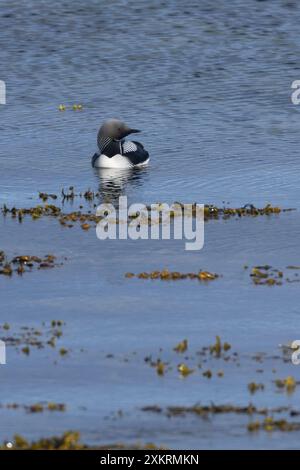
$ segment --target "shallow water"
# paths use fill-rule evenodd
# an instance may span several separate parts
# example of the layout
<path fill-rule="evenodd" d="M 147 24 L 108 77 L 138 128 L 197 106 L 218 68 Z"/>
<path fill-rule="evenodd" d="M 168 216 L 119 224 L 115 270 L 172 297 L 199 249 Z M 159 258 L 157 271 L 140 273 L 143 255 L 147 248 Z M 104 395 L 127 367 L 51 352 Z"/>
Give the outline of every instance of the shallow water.
<path fill-rule="evenodd" d="M 66 322 L 57 348 L 31 349 L 29 357 L 7 346 L 7 365 L 0 368 L 1 382 L 0 403 L 30 404 L 41 401 L 64 402 L 68 409 L 64 412 L 27 414 L 22 410 L 1 409 L 0 440 L 11 439 L 16 432 L 33 439 L 71 429 L 80 430 L 83 441 L 91 443 L 124 442 L 151 442 L 173 448 L 298 448 L 299 432 L 248 433 L 248 416 L 216 415 L 207 420 L 194 416 L 170 418 L 140 411 L 146 405 L 226 404 L 266 406 L 270 408 L 283 405 L 299 406 L 299 390 L 290 395 L 278 390 L 272 380 L 292 375 L 299 380 L 299 369 L 290 362 L 284 362 L 278 345 L 299 338 L 299 283 L 271 287 L 254 285 L 244 265 L 268 264 L 281 269 L 300 262 L 298 237 L 300 232 L 299 203 L 299 106 L 291 105 L 291 82 L 300 78 L 298 59 L 300 5 L 294 1 L 254 2 L 196 2 L 76 1 L 0 2 L 1 79 L 7 82 L 7 106 L 1 106 L 1 201 L 9 206 L 30 207 L 38 204 L 37 191 L 60 193 L 62 187 L 75 186 L 77 191 L 100 191 L 102 199 L 115 201 L 120 194 L 127 195 L 130 202 L 182 201 L 237 206 L 251 203 L 261 207 L 268 203 L 298 210 L 274 216 L 210 222 L 205 225 L 205 249 L 195 253 L 185 251 L 183 241 L 98 241 L 93 229 L 85 233 L 79 226 L 68 229 L 49 219 L 17 221 L 1 217 L 1 247 L 9 256 L 26 253 L 38 255 L 53 253 L 60 259 L 67 258 L 62 267 L 11 278 L 0 276 L 1 302 L 1 324 L 8 322 L 12 332 L 18 332 L 23 325 L 46 330 L 41 324 L 58 318 Z M 118 115 L 133 126 L 145 130 L 139 137 L 151 154 L 151 167 L 131 174 L 98 173 L 90 167 L 90 158 L 95 149 L 97 129 L 104 118 Z M 239 363 L 210 358 L 191 376 L 181 380 L 175 366 L 185 360 L 171 350 L 182 338 L 189 338 L 189 364 L 198 365 L 196 350 L 213 343 L 217 334 L 230 343 L 239 356 Z M 204 269 L 224 275 L 207 285 L 192 281 L 166 282 L 124 279 L 124 273 L 166 268 L 186 272 Z M 160 378 L 144 359 L 147 355 L 170 362 L 173 368 Z M 252 396 L 247 389 L 248 382 L 263 382 L 266 388 Z M 260 350 L 267 355 L 261 365 L 251 357 Z M 71 349 L 65 357 L 59 357 L 59 345 Z M 201 376 L 206 367 L 214 371 L 211 379 Z M 74 102 L 83 104 L 82 112 L 69 109 Z M 69 106 L 65 112 L 58 112 L 60 102 Z M 72 211 L 72 204 L 66 203 L 63 211 Z M 215 374 L 224 369 L 223 379 Z"/>

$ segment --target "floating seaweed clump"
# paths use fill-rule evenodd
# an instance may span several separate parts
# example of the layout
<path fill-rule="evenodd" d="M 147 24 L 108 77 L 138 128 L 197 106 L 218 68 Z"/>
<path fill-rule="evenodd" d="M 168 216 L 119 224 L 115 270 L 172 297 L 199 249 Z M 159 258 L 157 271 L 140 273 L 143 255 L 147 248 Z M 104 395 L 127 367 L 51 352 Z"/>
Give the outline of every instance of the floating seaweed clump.
<path fill-rule="evenodd" d="M 156 369 L 157 375 L 162 376 L 165 374 L 166 368 L 168 364 L 163 362 L 159 357 L 156 361 L 152 360 L 152 356 L 148 356 L 144 358 L 144 360 L 147 364 L 148 362 L 150 366 Z"/>
<path fill-rule="evenodd" d="M 9 448 L 21 450 L 26 449 L 38 450 L 36 449 L 53 450 L 55 449 L 60 450 L 68 450 L 82 449 L 86 447 L 79 443 L 80 435 L 78 432 L 69 431 L 58 437 L 44 438 L 34 442 L 30 443 L 23 437 L 19 435 L 15 435 L 12 445 Z M 3 443 L 2 450 L 8 448 L 7 444 Z"/>
<path fill-rule="evenodd" d="M 140 279 L 149 279 L 156 280 L 154 279 L 167 280 L 172 280 L 193 279 L 197 279 L 201 281 L 208 281 L 217 279 L 219 276 L 218 274 L 207 272 L 209 271 L 200 271 L 197 273 L 181 273 L 177 271 L 170 271 L 167 269 L 160 271 L 154 271 L 147 273 L 148 272 L 143 272 L 136 274 L 129 272 L 125 274 L 125 278 L 131 278 L 136 277 Z"/>
<path fill-rule="evenodd" d="M 251 204 L 246 204 L 245 206 L 238 208 L 229 208 L 227 207 L 221 208 L 211 205 L 206 205 L 204 208 L 204 216 L 205 220 L 222 218 L 227 219 L 231 217 L 238 217 L 251 216 L 253 217 L 265 215 L 280 214 L 278 213 L 290 211 L 293 209 L 281 209 L 280 207 L 269 204 L 262 208 L 257 208 Z"/>
<path fill-rule="evenodd" d="M 212 374 L 211 370 L 207 369 L 209 370 L 206 370 L 205 373 L 204 371 L 202 375 L 205 377 L 207 377 L 209 380 L 212 376 Z"/>
<path fill-rule="evenodd" d="M 187 365 L 184 363 L 178 365 L 178 370 L 183 378 L 193 373 L 194 371 L 194 369 L 192 369 Z"/>
<path fill-rule="evenodd" d="M 61 213 L 61 209 L 53 204 L 45 204 L 44 206 L 38 205 L 32 208 L 8 208 L 5 204 L 2 208 L 2 213 L 5 217 L 8 214 L 10 214 L 12 218 L 17 218 L 21 223 L 25 215 L 30 215 L 33 220 L 38 219 L 44 216 L 58 217 Z"/>
<path fill-rule="evenodd" d="M 80 433 L 73 431 L 67 431 L 60 436 L 56 436 L 47 438 L 43 438 L 36 441 L 30 442 L 21 435 L 15 435 L 13 441 L 14 442 L 5 442 L 0 446 L 0 450 L 84 450 L 88 449 L 101 450 L 112 450 L 116 449 L 136 450 L 140 449 L 151 450 L 162 450 L 167 448 L 161 446 L 157 446 L 153 443 L 139 444 L 141 443 L 131 444 L 120 443 L 114 444 L 110 444 L 98 446 L 90 446 L 86 444 L 82 444 L 80 441 Z"/>
<path fill-rule="evenodd" d="M 29 356 L 31 351 L 30 348 L 41 349 L 47 346 L 54 348 L 56 345 L 56 340 L 62 336 L 62 327 L 65 323 L 60 320 L 53 320 L 50 326 L 44 330 L 40 330 L 33 327 L 26 326 L 22 326 L 18 332 L 13 332 L 11 326 L 5 323 L 0 327 L 0 334 L 2 329 L 5 334 L 0 335 L 0 339 L 4 341 L 7 346 L 14 346 L 16 349 L 21 351 L 24 355 Z M 64 351 L 69 352 L 63 348 L 60 348 Z M 59 350 L 60 355 L 64 355 L 60 352 Z"/>
<path fill-rule="evenodd" d="M 61 356 L 66 356 L 64 355 L 68 354 L 68 350 L 65 348 L 60 348 L 59 353 Z"/>
<path fill-rule="evenodd" d="M 55 199 L 57 199 L 57 195 L 53 194 L 51 194 L 40 192 L 39 194 L 39 198 L 43 200 L 43 202 L 45 202 L 49 199 L 57 200 Z"/>
<path fill-rule="evenodd" d="M 18 273 L 16 274 L 21 275 L 25 272 L 30 272 L 35 267 L 40 270 L 41 269 L 52 268 L 59 265 L 55 262 L 56 258 L 53 254 L 48 254 L 43 258 L 37 256 L 25 255 L 17 256 L 9 260 L 8 259 L 3 251 L 0 251 L 0 274 L 8 276 L 12 276 L 13 273 Z"/>
<path fill-rule="evenodd" d="M 46 411 L 55 411 L 64 412 L 66 409 L 66 405 L 62 403 L 49 402 L 47 403 L 37 403 L 30 405 L 24 405 L 16 403 L 0 404 L 0 408 L 13 409 L 24 409 L 26 412 L 31 413 L 40 413 Z"/>
<path fill-rule="evenodd" d="M 44 216 L 56 218 L 62 226 L 73 227 L 74 222 L 78 222 L 82 225 L 87 224 L 87 222 L 94 222 L 96 225 L 101 219 L 101 217 L 94 214 L 90 211 L 86 213 L 79 211 L 74 211 L 70 213 L 63 213 L 61 209 L 54 205 L 50 204 L 46 204 L 43 206 L 39 205 L 35 207 L 31 208 L 26 208 L 22 209 L 14 208 L 9 209 L 4 205 L 2 209 L 3 216 L 4 215 L 10 214 L 12 218 L 18 219 L 19 223 L 23 221 L 24 216 L 28 215 L 32 217 L 33 220 L 39 219 Z M 87 227 L 83 227 L 84 229 Z"/>
<path fill-rule="evenodd" d="M 66 190 L 62 187 L 61 193 L 61 197 L 63 202 L 69 201 L 73 201 L 76 198 L 82 198 L 86 200 L 87 201 L 91 201 L 95 199 L 100 197 L 100 193 L 99 192 L 95 192 L 89 189 L 83 192 L 77 193 L 75 193 L 75 187 L 71 186 Z M 49 199 L 53 199 L 55 200 L 59 197 L 55 194 L 51 194 L 43 192 L 39 192 L 39 198 L 43 200 L 45 202 Z"/>
<path fill-rule="evenodd" d="M 296 282 L 300 282 L 299 274 L 296 271 L 293 278 L 289 277 L 285 277 L 283 270 L 274 268 L 269 265 L 263 265 L 261 266 L 254 266 L 251 270 L 250 275 L 255 285 L 267 285 L 271 286 L 278 285 L 282 285 L 284 281 L 291 283 Z M 287 269 L 294 270 L 300 269 L 296 266 L 287 266 L 286 270 Z"/>
<path fill-rule="evenodd" d="M 81 223 L 81 228 L 84 230 L 88 230 L 90 227 L 88 223 L 89 222 L 94 222 L 94 224 L 97 224 L 101 219 L 102 218 L 91 213 L 82 213 L 81 211 L 77 211 L 67 214 L 62 214 L 60 218 L 59 219 L 59 223 L 63 226 L 69 227 L 69 228 L 73 227 L 73 224 L 77 222 Z"/>
<path fill-rule="evenodd" d="M 221 218 L 224 219 L 235 218 L 248 216 L 253 217 L 277 214 L 290 211 L 295 209 L 281 209 L 280 207 L 269 204 L 262 208 L 258 208 L 251 204 L 247 204 L 239 208 L 221 207 L 222 208 L 212 205 L 204 205 L 204 220 L 217 219 Z M 170 216 L 174 218 L 182 215 L 183 211 L 187 211 L 193 217 L 199 217 L 199 207 L 196 203 L 190 204 L 186 204 L 179 202 L 174 202 L 169 208 L 170 212 Z M 157 202 L 158 210 L 164 211 L 164 204 L 158 203 Z M 151 206 L 147 206 L 147 210 L 151 211 Z"/>
<path fill-rule="evenodd" d="M 30 208 L 8 208 L 5 204 L 2 208 L 3 215 L 11 214 L 12 218 L 17 218 L 21 223 L 25 215 L 30 215 L 33 220 L 41 218 L 43 216 L 49 216 L 58 218 L 60 223 L 69 227 L 73 226 L 70 222 L 79 222 L 83 223 L 92 222 L 98 223 L 104 216 L 97 216 L 89 211 L 86 213 L 80 211 L 76 211 L 69 213 L 63 213 L 62 209 L 52 204 L 46 204 L 49 199 L 57 199 L 57 195 L 40 192 L 39 197 L 45 204 Z M 241 208 L 219 208 L 209 205 L 204 207 L 204 220 L 217 219 L 221 218 L 226 219 L 233 217 L 268 215 L 275 214 L 292 210 L 293 209 L 282 209 L 268 205 L 261 209 L 256 208 L 252 205 L 247 205 Z M 146 211 L 148 211 L 148 216 L 144 217 L 141 222 L 150 225 L 164 222 L 165 214 L 173 219 L 177 217 L 182 217 L 182 210 L 186 205 L 179 203 L 174 203 L 178 209 L 174 210 L 171 205 L 167 210 L 162 207 L 165 205 L 157 204 L 159 212 L 159 217 L 152 218 L 151 212 L 152 206 L 145 206 Z M 88 203 L 101 196 L 98 192 L 94 192 L 89 189 L 82 193 L 76 194 L 72 185 L 66 192 L 62 188 L 62 202 L 72 201 L 77 197 L 84 198 Z M 191 208 L 187 214 L 193 217 L 199 217 L 199 208 L 197 204 L 190 204 Z M 128 215 L 128 222 L 138 217 L 139 213 Z M 119 223 L 118 217 L 116 217 L 115 224 Z"/>
<path fill-rule="evenodd" d="M 233 217 L 237 217 L 250 216 L 254 217 L 258 216 L 267 215 L 278 214 L 282 212 L 288 212 L 295 209 L 283 209 L 279 207 L 268 204 L 264 207 L 260 208 L 255 207 L 253 204 L 247 204 L 239 208 L 219 207 L 212 205 L 204 205 L 204 220 L 223 218 L 226 219 Z M 182 214 L 182 210 L 188 207 L 189 214 L 194 217 L 198 216 L 197 207 L 198 207 L 196 203 L 186 204 L 179 202 L 175 202 L 169 206 L 158 202 L 154 205 L 161 213 L 169 209 L 171 218 Z M 91 201 L 97 198 L 100 198 L 100 192 L 95 192 L 90 189 L 76 193 L 74 186 L 70 186 L 66 191 L 63 187 L 61 191 L 62 201 L 72 201 L 76 198 L 83 198 L 88 201 Z M 43 201 L 47 201 L 49 199 L 56 199 L 59 197 L 55 194 L 50 194 L 40 191 L 39 196 Z M 146 209 L 150 212 L 153 207 L 153 205 L 145 205 Z M 132 214 L 131 217 L 134 218 L 139 215 Z"/>
<path fill-rule="evenodd" d="M 248 384 L 248 389 L 252 395 L 253 394 L 257 391 L 260 390 L 264 390 L 264 385 L 265 384 L 252 382 Z"/>
<path fill-rule="evenodd" d="M 202 363 L 195 362 L 195 356 L 188 355 L 184 356 L 184 361 L 176 365 L 170 365 L 170 363 L 162 362 L 161 358 L 154 362 L 151 355 L 144 358 L 144 359 L 150 366 L 155 368 L 158 375 L 164 375 L 166 371 L 166 367 L 168 366 L 168 370 L 177 370 L 180 374 L 181 377 L 186 377 L 193 373 L 196 373 L 197 369 L 202 369 Z M 231 345 L 227 342 L 221 342 L 220 336 L 216 336 L 216 343 L 208 347 L 204 347 L 195 354 L 205 356 L 204 363 L 212 355 L 216 358 L 221 358 L 225 361 L 231 360 L 235 361 L 237 357 L 237 352 L 231 355 L 225 354 L 231 349 Z M 188 339 L 184 339 L 174 346 L 173 349 L 177 354 L 184 354 L 188 349 Z M 209 369 L 202 371 L 202 376 L 210 379 L 213 375 L 213 371 Z M 215 375 L 219 377 L 223 377 L 225 373 L 221 370 L 215 372 Z M 163 352 L 161 348 L 159 352 Z"/>
<path fill-rule="evenodd" d="M 275 419 L 272 417 L 266 417 L 262 422 L 258 421 L 256 421 L 249 423 L 247 427 L 250 432 L 262 430 L 270 432 L 275 431 L 296 431 L 300 430 L 300 423 L 298 422 L 288 422 L 287 420 L 283 419 Z"/>
<path fill-rule="evenodd" d="M 147 412 L 164 413 L 168 416 L 184 416 L 188 414 L 193 414 L 201 416 L 206 416 L 210 414 L 225 414 L 230 413 L 250 415 L 250 416 L 255 414 L 267 416 L 270 413 L 281 413 L 289 411 L 289 407 L 283 406 L 282 407 L 267 409 L 269 408 L 258 408 L 250 403 L 248 406 L 222 405 L 217 405 L 213 404 L 209 405 L 203 405 L 198 404 L 191 406 L 171 406 L 164 408 L 154 405 L 146 406 L 142 408 L 142 411 Z"/>
<path fill-rule="evenodd" d="M 164 375 L 165 371 L 165 364 L 160 360 L 158 360 L 156 366 L 156 368 L 157 374 L 161 376 Z"/>
<path fill-rule="evenodd" d="M 69 200 L 73 201 L 76 197 L 83 198 L 87 201 L 91 201 L 95 199 L 100 197 L 100 193 L 99 192 L 95 192 L 89 189 L 83 192 L 77 193 L 74 192 L 74 186 L 70 186 L 66 193 L 64 189 L 62 189 L 61 193 L 63 201 L 69 201 Z"/>
<path fill-rule="evenodd" d="M 38 413 L 46 411 L 57 411 L 64 412 L 66 409 L 66 405 L 62 403 L 48 402 L 50 403 L 45 404 L 41 403 L 37 403 L 32 405 L 24 405 L 24 408 L 27 412 L 32 413 Z"/>
<path fill-rule="evenodd" d="M 275 384 L 278 388 L 283 389 L 287 392 L 290 393 L 294 392 L 295 389 L 297 384 L 296 380 L 291 376 L 289 376 L 285 379 L 279 379 L 275 380 Z"/>
<path fill-rule="evenodd" d="M 250 275 L 252 278 L 254 284 L 259 285 L 267 285 L 271 286 L 276 285 L 281 285 L 282 283 L 283 273 L 281 270 L 275 269 L 268 265 L 263 265 L 265 266 L 256 266 L 252 268 Z"/>
<path fill-rule="evenodd" d="M 216 357 L 221 357 L 222 353 L 222 352 L 226 352 L 231 349 L 231 345 L 227 342 L 222 343 L 221 340 L 220 336 L 217 335 L 215 344 L 214 344 L 209 347 L 210 353 Z"/>
<path fill-rule="evenodd" d="M 188 348 L 188 343 L 187 339 L 185 339 L 183 340 L 174 347 L 173 350 L 176 352 L 181 353 L 185 352 Z"/>

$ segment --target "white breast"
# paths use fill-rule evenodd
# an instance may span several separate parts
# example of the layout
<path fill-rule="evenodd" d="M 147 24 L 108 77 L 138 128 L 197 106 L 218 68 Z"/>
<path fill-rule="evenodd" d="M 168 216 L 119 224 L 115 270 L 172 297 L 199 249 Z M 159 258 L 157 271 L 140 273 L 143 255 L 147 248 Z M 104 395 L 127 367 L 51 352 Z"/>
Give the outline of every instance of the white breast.
<path fill-rule="evenodd" d="M 101 154 L 95 162 L 94 166 L 98 168 L 118 168 L 123 169 L 130 168 L 133 166 L 127 157 L 118 154 L 109 159 L 106 155 L 102 154 Z"/>
<path fill-rule="evenodd" d="M 105 154 L 101 154 L 97 159 L 93 165 L 97 168 L 109 168 L 126 169 L 136 167 L 140 167 L 148 165 L 149 161 L 149 158 L 145 161 L 136 165 L 133 165 L 129 159 L 125 156 L 118 154 L 111 158 L 108 158 Z"/>

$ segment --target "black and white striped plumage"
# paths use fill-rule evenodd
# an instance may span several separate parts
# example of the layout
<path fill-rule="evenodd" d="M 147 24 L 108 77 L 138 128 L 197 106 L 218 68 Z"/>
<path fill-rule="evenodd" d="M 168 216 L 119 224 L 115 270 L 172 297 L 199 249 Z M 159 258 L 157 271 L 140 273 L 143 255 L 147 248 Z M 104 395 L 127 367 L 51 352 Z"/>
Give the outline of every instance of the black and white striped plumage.
<path fill-rule="evenodd" d="M 139 142 L 133 141 L 125 141 L 123 137 L 130 134 L 130 133 L 139 132 L 138 130 L 128 128 L 125 124 L 117 120 L 110 120 L 105 123 L 98 132 L 97 141 L 99 152 L 96 152 L 92 158 L 92 164 L 94 167 L 111 168 L 131 168 L 137 166 L 143 166 L 148 164 L 149 160 L 149 154 Z M 113 138 L 114 134 L 119 138 Z"/>

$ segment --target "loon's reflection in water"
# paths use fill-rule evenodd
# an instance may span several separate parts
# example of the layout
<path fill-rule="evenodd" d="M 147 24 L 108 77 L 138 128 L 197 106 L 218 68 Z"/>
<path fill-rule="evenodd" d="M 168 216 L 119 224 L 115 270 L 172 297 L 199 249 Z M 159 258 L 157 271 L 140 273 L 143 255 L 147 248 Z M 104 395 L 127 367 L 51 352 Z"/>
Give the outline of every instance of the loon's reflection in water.
<path fill-rule="evenodd" d="M 119 169 L 115 169 L 95 168 L 94 170 L 96 174 L 99 178 L 99 191 L 100 195 L 105 202 L 113 202 L 118 203 L 118 198 L 122 195 L 126 195 L 128 187 L 133 188 L 142 185 L 148 172 L 148 167 L 142 167 L 140 168 Z"/>

